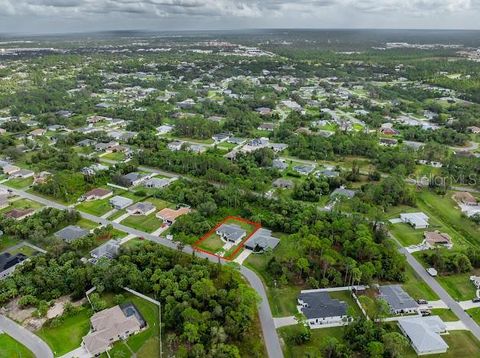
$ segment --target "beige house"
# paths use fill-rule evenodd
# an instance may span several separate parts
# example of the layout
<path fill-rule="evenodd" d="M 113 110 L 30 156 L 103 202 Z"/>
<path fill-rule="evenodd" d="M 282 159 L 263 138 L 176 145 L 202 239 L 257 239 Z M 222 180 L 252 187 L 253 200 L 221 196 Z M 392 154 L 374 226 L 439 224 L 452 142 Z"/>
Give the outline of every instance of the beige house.
<path fill-rule="evenodd" d="M 457 203 L 467 205 L 474 206 L 478 204 L 477 200 L 471 193 L 467 192 L 456 192 L 453 196 L 453 198 Z"/>
<path fill-rule="evenodd" d="M 449 235 L 445 233 L 441 233 L 438 231 L 434 231 L 436 232 L 425 232 L 424 234 L 425 242 L 426 246 L 430 248 L 434 248 L 439 246 L 443 246 L 447 248 L 451 248 L 453 246 L 452 241 Z"/>
<path fill-rule="evenodd" d="M 83 339 L 82 345 L 91 355 L 96 356 L 106 351 L 116 342 L 127 338 L 132 335 L 137 333 L 145 327 L 145 322 L 133 305 L 129 305 L 115 306 L 96 313 L 90 318 L 91 324 L 91 330 Z"/>
<path fill-rule="evenodd" d="M 189 208 L 183 207 L 176 210 L 168 208 L 165 208 L 161 210 L 156 214 L 157 218 L 161 219 L 164 223 L 170 225 L 174 223 L 177 218 L 181 216 L 190 212 L 191 211 Z"/>

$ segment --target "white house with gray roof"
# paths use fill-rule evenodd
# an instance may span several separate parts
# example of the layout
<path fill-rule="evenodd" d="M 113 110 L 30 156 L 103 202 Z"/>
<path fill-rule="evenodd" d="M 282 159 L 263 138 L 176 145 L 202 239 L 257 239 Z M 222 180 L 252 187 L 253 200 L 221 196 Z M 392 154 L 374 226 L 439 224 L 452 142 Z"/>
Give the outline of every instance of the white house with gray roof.
<path fill-rule="evenodd" d="M 404 314 L 419 313 L 419 306 L 417 302 L 407 293 L 403 289 L 401 285 L 386 285 L 379 287 L 380 296 L 379 297 L 387 302 L 390 308 L 391 313 L 396 314 Z"/>
<path fill-rule="evenodd" d="M 429 225 L 429 217 L 425 214 L 422 212 L 417 212 L 415 213 L 406 213 L 400 214 L 400 217 L 401 221 L 410 225 L 415 229 L 424 229 L 428 227 Z"/>
<path fill-rule="evenodd" d="M 263 252 L 268 250 L 272 250 L 279 244 L 280 240 L 272 236 L 272 232 L 268 229 L 260 228 L 246 241 L 244 245 L 246 249 L 257 252 Z"/>
<path fill-rule="evenodd" d="M 60 230 L 53 235 L 58 238 L 59 238 L 68 243 L 70 243 L 76 240 L 84 237 L 88 235 L 89 231 L 85 229 L 78 227 L 79 226 L 70 225 Z"/>
<path fill-rule="evenodd" d="M 223 224 L 217 228 L 216 233 L 218 235 L 224 240 L 232 243 L 237 244 L 247 235 L 246 231 L 239 226 L 234 224 Z"/>
<path fill-rule="evenodd" d="M 301 292 L 297 299 L 298 303 L 297 309 L 305 316 L 307 324 L 313 329 L 315 328 L 319 328 L 323 325 L 327 324 L 347 322 L 348 321 L 347 308 L 347 304 L 344 302 L 337 299 L 332 299 L 327 291 L 321 291 L 310 290 L 306 291 L 301 291 Z"/>
<path fill-rule="evenodd" d="M 449 346 L 440 335 L 447 333 L 447 328 L 444 322 L 437 316 L 429 316 L 427 317 L 409 317 L 398 320 L 398 324 L 401 331 L 409 340 L 414 350 L 419 356 L 423 355 L 438 354 L 444 353 L 448 350 Z"/>

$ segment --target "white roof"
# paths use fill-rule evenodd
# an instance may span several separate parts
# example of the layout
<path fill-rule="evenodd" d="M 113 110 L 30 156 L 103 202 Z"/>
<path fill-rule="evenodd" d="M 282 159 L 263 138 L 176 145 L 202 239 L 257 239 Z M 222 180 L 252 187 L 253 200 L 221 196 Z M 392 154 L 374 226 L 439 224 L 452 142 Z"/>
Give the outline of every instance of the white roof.
<path fill-rule="evenodd" d="M 429 217 L 425 214 L 422 212 L 418 212 L 416 213 L 408 213 L 400 214 L 401 219 L 405 221 L 407 221 L 417 226 L 423 226 L 428 225 L 428 223 Z"/>
<path fill-rule="evenodd" d="M 449 347 L 447 344 L 439 334 L 446 331 L 446 324 L 437 316 L 430 316 L 428 317 L 416 317 L 401 319 L 397 322 L 401 327 L 412 343 L 418 354 L 445 350 Z"/>

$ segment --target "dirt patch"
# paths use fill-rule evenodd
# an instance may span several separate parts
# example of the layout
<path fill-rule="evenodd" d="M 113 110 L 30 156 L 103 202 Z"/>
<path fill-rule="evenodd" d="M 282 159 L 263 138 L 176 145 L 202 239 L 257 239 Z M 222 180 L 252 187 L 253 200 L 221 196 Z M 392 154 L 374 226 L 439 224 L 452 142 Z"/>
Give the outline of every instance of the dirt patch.
<path fill-rule="evenodd" d="M 26 308 L 24 309 L 20 308 L 18 304 L 19 298 L 18 298 L 9 302 L 8 304 L 1 308 L 0 313 L 4 314 L 13 320 L 21 323 L 32 316 L 33 312 L 37 309 L 33 308 Z"/>

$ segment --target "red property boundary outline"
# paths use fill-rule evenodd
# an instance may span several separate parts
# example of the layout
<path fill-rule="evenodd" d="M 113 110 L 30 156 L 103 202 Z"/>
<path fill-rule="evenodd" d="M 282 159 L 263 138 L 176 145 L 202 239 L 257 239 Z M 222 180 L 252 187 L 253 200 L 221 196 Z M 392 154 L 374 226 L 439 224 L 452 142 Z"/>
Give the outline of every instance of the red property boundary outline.
<path fill-rule="evenodd" d="M 220 222 L 213 228 L 205 234 L 197 241 L 192 245 L 194 249 L 200 252 L 217 257 L 218 258 L 223 259 L 228 261 L 232 261 L 232 260 L 244 246 L 245 242 L 249 239 L 262 227 L 260 223 L 253 222 L 243 218 L 234 216 L 228 216 Z M 207 239 L 210 236 L 215 233 L 218 228 L 229 220 L 239 221 L 251 225 L 254 229 L 247 237 L 238 244 L 234 252 L 227 257 L 224 257 L 203 249 L 199 247 L 200 243 Z"/>

